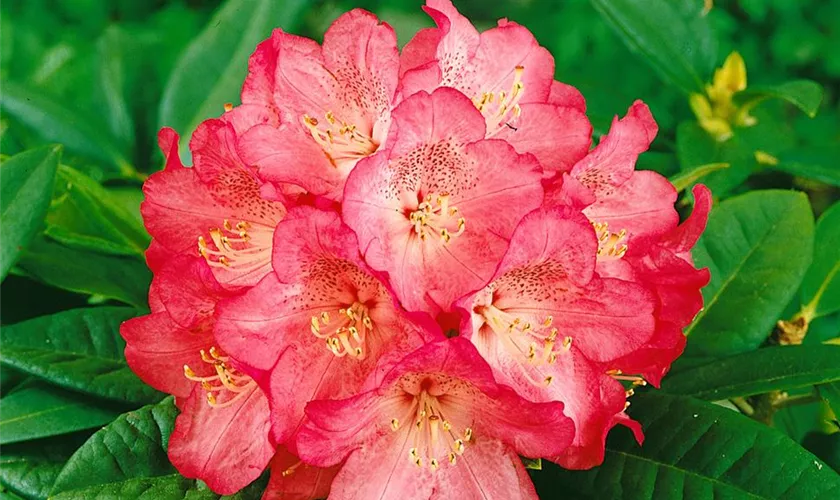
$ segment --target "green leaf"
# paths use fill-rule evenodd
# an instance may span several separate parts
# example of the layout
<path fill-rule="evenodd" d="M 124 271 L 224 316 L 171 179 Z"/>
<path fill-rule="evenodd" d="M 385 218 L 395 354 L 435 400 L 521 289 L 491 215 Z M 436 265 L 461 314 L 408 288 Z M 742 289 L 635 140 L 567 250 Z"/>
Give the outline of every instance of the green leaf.
<path fill-rule="evenodd" d="M 774 390 L 785 391 L 831 382 L 840 381 L 840 346 L 821 345 L 769 347 L 719 360 L 699 367 L 685 370 L 665 378 L 662 386 L 663 390 L 675 394 L 687 395 L 709 400 L 717 400 L 748 396 L 769 392 Z"/>
<path fill-rule="evenodd" d="M 137 315 L 137 310 L 131 308 L 111 307 L 94 308 L 69 310 L 4 327 L 1 331 L 3 348 L 0 359 L 4 365 L 43 379 L 56 385 L 92 395 L 120 402 L 143 404 L 158 401 L 164 396 L 140 380 L 126 364 L 124 356 L 125 343 L 119 333 L 120 323 Z"/>
<path fill-rule="evenodd" d="M 752 105 L 769 98 L 774 98 L 783 100 L 793 104 L 812 118 L 817 114 L 824 92 L 822 86 L 816 82 L 808 80 L 797 80 L 771 86 L 751 86 L 735 95 L 735 102 L 742 105 L 748 103 Z"/>
<path fill-rule="evenodd" d="M 4 80 L 2 94 L 0 94 L 0 108 L 21 123 L 34 130 L 45 140 L 61 143 L 70 151 L 101 162 L 123 176 L 134 177 L 136 173 L 117 143 L 103 128 L 97 126 L 87 117 L 67 108 L 62 104 L 47 97 L 43 93 L 28 89 Z"/>
<path fill-rule="evenodd" d="M 117 25 L 110 25 L 96 43 L 99 86 L 102 90 L 101 99 L 104 105 L 105 118 L 110 128 L 112 136 L 122 145 L 122 150 L 130 152 L 134 149 L 134 126 L 131 113 L 125 93 L 126 61 L 126 52 L 128 35 Z"/>
<path fill-rule="evenodd" d="M 46 499 L 59 473 L 66 462 L 75 451 L 88 437 L 89 433 L 82 432 L 75 434 L 3 446 L 3 453 L 0 459 L 0 481 L 4 485 L 27 498 Z"/>
<path fill-rule="evenodd" d="M 652 0 L 590 0 L 595 8 L 618 34 L 626 45 L 650 64 L 660 77 L 687 93 L 702 92 L 706 80 L 716 59 L 716 40 L 706 17 L 700 15 L 700 3 L 686 1 Z"/>
<path fill-rule="evenodd" d="M 133 257 L 122 257 L 78 250 L 61 244 L 45 237 L 36 237 L 21 257 L 18 266 L 27 274 L 55 287 L 80 293 L 100 295 L 104 297 L 116 299 L 139 309 L 147 309 L 147 295 L 151 279 L 151 273 L 144 263 Z"/>
<path fill-rule="evenodd" d="M 47 214 L 45 235 L 67 246 L 78 249 L 108 254 L 135 256 L 142 260 L 144 252 L 151 240 L 143 227 L 132 214 L 123 209 L 112 194 L 91 178 L 69 167 L 61 165 L 58 170 L 52 206 Z"/>
<path fill-rule="evenodd" d="M 0 444 L 5 444 L 58 435 L 96 427 L 112 421 L 120 413 L 108 407 L 95 403 L 84 396 L 52 388 L 43 384 L 33 384 L 3 398 L 0 407 Z"/>
<path fill-rule="evenodd" d="M 802 281 L 801 292 L 801 301 L 804 305 L 803 310 L 810 316 L 808 320 L 840 311 L 840 201 L 822 214 L 817 223 L 814 244 L 814 261 Z"/>
<path fill-rule="evenodd" d="M 604 464 L 589 471 L 568 471 L 555 466 L 543 468 L 548 482 L 566 497 L 578 498 L 573 492 L 597 499 L 624 499 L 657 498 L 697 500 L 727 498 L 770 499 L 774 500 L 831 499 L 840 497 L 840 476 L 824 463 L 779 432 L 730 410 L 692 398 L 647 392 L 634 398 L 630 413 L 645 429 L 645 444 L 640 447 L 628 432 L 613 433 L 608 440 Z M 542 489 L 543 496 L 553 498 Z"/>
<path fill-rule="evenodd" d="M 814 223 L 808 198 L 805 194 L 788 191 L 765 190 L 753 192 L 727 200 L 713 209 L 706 230 L 694 250 L 695 264 L 699 267 L 709 267 L 712 281 L 703 289 L 704 307 L 686 331 L 690 338 L 685 352 L 687 357 L 722 357 L 752 350 L 758 347 L 769 335 L 775 323 L 795 293 L 812 258 Z"/>
<path fill-rule="evenodd" d="M 818 393 L 823 400 L 828 404 L 835 416 L 835 420 L 840 421 L 840 382 L 834 381 L 836 382 L 825 383 L 817 386 Z"/>
<path fill-rule="evenodd" d="M 0 241 L 0 281 L 4 278 L 17 260 L 22 249 L 27 246 L 36 233 L 46 213 L 48 207 L 61 150 L 60 146 L 48 146 L 19 154 L 3 162 L 0 168 L 0 230 L 2 234 Z"/>
<path fill-rule="evenodd" d="M 122 498 L 131 499 L 145 498 L 159 500 L 211 500 L 221 498 L 205 486 L 201 485 L 197 480 L 189 479 L 176 473 L 163 476 L 149 477 L 138 477 L 113 483 L 98 484 L 62 492 L 52 495 L 50 499 L 58 500 L 85 499 L 98 498 L 107 499 L 111 498 L 116 499 Z"/>
<path fill-rule="evenodd" d="M 542 458 L 533 459 L 525 457 L 520 457 L 526 469 L 533 470 L 542 470 Z"/>
<path fill-rule="evenodd" d="M 178 411 L 170 397 L 154 405 L 150 405 L 121 415 L 107 426 L 97 432 L 75 452 L 59 475 L 50 495 L 66 494 L 89 487 L 123 482 L 127 480 L 171 475 L 177 472 L 167 458 L 166 449 Z"/>
<path fill-rule="evenodd" d="M 248 58 L 261 40 L 269 37 L 273 28 L 281 27 L 288 31 L 294 30 L 301 13 L 308 3 L 303 0 L 255 0 L 248 2 L 227 0 L 202 32 L 183 53 L 171 75 L 163 94 L 160 106 L 160 127 L 169 126 L 188 138 L 203 120 L 220 115 L 225 103 L 238 103 L 240 90 L 247 72 Z M 186 159 L 190 156 L 187 140 L 181 142 L 181 156 Z"/>
<path fill-rule="evenodd" d="M 718 162 L 698 166 L 689 171 L 682 172 L 669 178 L 669 180 L 674 186 L 678 192 L 680 192 L 688 188 L 709 174 L 720 170 L 729 168 L 730 164 Z"/>
<path fill-rule="evenodd" d="M 840 168 L 837 168 L 837 158 L 840 151 L 836 147 L 835 150 L 797 150 L 784 152 L 778 156 L 778 163 L 770 167 L 796 176 L 811 179 L 835 186 L 840 188 Z"/>
<path fill-rule="evenodd" d="M 677 154 L 679 159 L 682 175 L 689 175 L 697 169 L 705 165 L 725 163 L 730 167 L 705 174 L 703 181 L 715 195 L 722 196 L 741 184 L 750 176 L 757 167 L 753 152 L 746 147 L 740 137 L 736 136 L 723 143 L 717 141 L 707 133 L 695 122 L 681 122 L 677 128 Z"/>

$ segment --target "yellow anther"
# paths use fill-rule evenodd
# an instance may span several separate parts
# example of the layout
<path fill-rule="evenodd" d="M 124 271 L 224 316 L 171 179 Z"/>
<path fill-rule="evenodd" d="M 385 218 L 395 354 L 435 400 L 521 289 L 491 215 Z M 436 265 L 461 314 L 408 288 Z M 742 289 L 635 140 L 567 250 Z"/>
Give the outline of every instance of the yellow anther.
<path fill-rule="evenodd" d="M 399 423 L 398 419 L 394 418 L 393 418 L 390 423 L 391 427 L 393 431 L 397 431 L 399 428 Z"/>

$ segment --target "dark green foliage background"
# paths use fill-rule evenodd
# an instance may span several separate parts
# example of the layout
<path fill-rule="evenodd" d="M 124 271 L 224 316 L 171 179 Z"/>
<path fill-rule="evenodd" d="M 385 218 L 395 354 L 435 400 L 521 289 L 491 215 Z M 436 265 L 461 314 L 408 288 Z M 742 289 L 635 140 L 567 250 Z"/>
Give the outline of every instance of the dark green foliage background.
<path fill-rule="evenodd" d="M 697 16 L 703 0 L 456 0 L 457 7 L 483 30 L 503 16 L 527 26 L 556 59 L 556 78 L 578 87 L 584 94 L 597 139 L 638 97 L 649 104 L 660 126 L 659 136 L 638 164 L 668 176 L 683 190 L 699 180 L 702 165 L 726 162 L 729 168 L 702 175 L 716 197 L 708 231 L 695 251 L 696 262 L 713 270 L 712 284 L 704 291 L 707 308 L 689 329 L 689 347 L 659 391 L 633 396 L 630 414 L 645 426 L 648 443 L 640 449 L 623 428 L 610 434 L 605 465 L 588 472 L 567 472 L 545 462 L 531 473 L 543 498 L 840 498 L 840 425 L 840 346 L 823 343 L 840 337 L 840 9 L 840 0 L 719 0 L 705 17 Z M 218 498 L 200 482 L 181 478 L 166 460 L 165 449 L 175 412 L 171 400 L 143 385 L 125 365 L 118 323 L 145 311 L 150 276 L 142 257 L 149 240 L 139 215 L 142 180 L 162 166 L 155 135 L 161 126 L 174 126 L 182 136 L 182 149 L 198 121 L 222 113 L 223 103 L 236 101 L 250 51 L 277 26 L 318 40 L 335 17 L 354 6 L 369 9 L 394 26 L 402 44 L 429 21 L 416 0 L 4 0 L 0 6 L 0 155 L 2 159 L 2 342 L 0 360 L 0 499 L 117 497 Z M 699 127 L 689 107 L 686 89 L 703 83 L 734 49 L 746 60 L 750 89 L 767 89 L 792 80 L 812 80 L 822 86 L 822 100 L 815 86 L 788 91 L 785 99 L 768 99 L 754 109 L 757 126 L 737 130 L 731 140 L 720 145 Z M 775 321 L 792 319 L 809 302 L 816 312 L 802 346 L 773 346 Z M 257 482 L 235 498 L 258 498 L 264 482 Z M 756 149 L 779 159 L 775 166 L 756 162 Z M 683 196 L 677 206 L 685 215 L 690 209 L 690 196 Z M 765 410 L 781 390 L 783 402 Z"/>

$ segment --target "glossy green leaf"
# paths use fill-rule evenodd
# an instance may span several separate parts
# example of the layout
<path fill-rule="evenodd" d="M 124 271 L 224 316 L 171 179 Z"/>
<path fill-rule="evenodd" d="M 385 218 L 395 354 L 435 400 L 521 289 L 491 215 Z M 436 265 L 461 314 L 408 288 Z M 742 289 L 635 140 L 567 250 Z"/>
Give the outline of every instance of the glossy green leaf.
<path fill-rule="evenodd" d="M 702 92 L 716 58 L 716 40 L 707 19 L 701 15 L 699 3 L 680 0 L 590 0 L 593 5 L 632 51 L 640 55 L 664 79 L 687 93 Z"/>
<path fill-rule="evenodd" d="M 129 152 L 133 151 L 134 143 L 134 126 L 128 99 L 125 94 L 126 60 L 131 55 L 126 53 L 129 46 L 127 42 L 128 34 L 117 25 L 110 25 L 99 39 L 96 44 L 99 87 L 102 89 L 101 100 L 104 104 L 103 109 L 111 134 L 121 145 L 122 149 Z"/>
<path fill-rule="evenodd" d="M 831 434 L 827 434 L 820 432 L 811 432 L 803 439 L 803 446 L 830 466 L 836 471 L 840 472 L 840 432 L 834 432 Z"/>
<path fill-rule="evenodd" d="M 46 218 L 46 235 L 64 245 L 81 250 L 108 254 L 134 256 L 142 260 L 150 238 L 143 227 L 132 214 L 123 209 L 115 197 L 98 183 L 89 177 L 69 167 L 62 165 L 58 168 L 54 196 L 54 200 Z"/>
<path fill-rule="evenodd" d="M 89 433 L 83 432 L 69 435 L 19 443 L 4 446 L 2 456 L 0 456 L 0 482 L 17 493 L 31 499 L 46 500 L 56 478 L 66 462 L 75 451 L 88 437 Z"/>
<path fill-rule="evenodd" d="M 820 216 L 816 227 L 814 245 L 814 258 L 810 268 L 803 279 L 801 287 L 801 302 L 806 305 L 802 307 L 811 318 L 819 317 L 840 311 L 840 202 L 837 202 Z"/>
<path fill-rule="evenodd" d="M 723 357 L 755 349 L 765 340 L 788 303 L 795 293 L 811 261 L 813 244 L 814 222 L 807 196 L 801 193 L 786 191 L 767 190 L 753 192 L 730 199 L 714 207 L 705 232 L 694 250 L 695 264 L 699 267 L 709 267 L 711 274 L 711 283 L 703 289 L 704 307 L 686 330 L 689 340 L 685 355 L 689 357 Z"/>
<path fill-rule="evenodd" d="M 840 382 L 840 346 L 823 345 L 778 346 L 765 348 L 715 361 L 705 365 L 685 370 L 665 378 L 662 386 L 663 390 L 675 394 L 687 395 L 709 400 L 717 400 L 748 396 L 777 390 L 786 391 L 831 382 Z"/>
<path fill-rule="evenodd" d="M 80 500 L 94 498 L 132 499 L 145 498 L 159 500 L 214 500 L 221 497 L 198 482 L 176 473 L 162 476 L 148 477 L 138 477 L 113 483 L 98 484 L 62 492 L 53 495 L 49 498 L 56 500 Z"/>
<path fill-rule="evenodd" d="M 49 387 L 43 384 L 33 384 L 3 398 L 0 407 L 0 444 L 5 444 L 59 435 L 96 427 L 109 422 L 119 415 L 119 412 L 105 405 L 101 405 L 81 395 Z"/>
<path fill-rule="evenodd" d="M 805 151 L 795 150 L 784 152 L 778 156 L 778 163 L 770 168 L 786 172 L 795 176 L 814 180 L 835 186 L 840 187 L 840 171 L 837 161 L 840 150 L 811 150 Z"/>
<path fill-rule="evenodd" d="M 0 500 L 27 500 L 23 497 L 19 496 L 9 491 L 5 491 L 1 484 L 0 486 Z"/>
<path fill-rule="evenodd" d="M 677 152 L 681 169 L 681 175 L 689 175 L 697 169 L 705 165 L 725 163 L 729 165 L 728 168 L 706 173 L 702 182 L 707 185 L 716 196 L 722 196 L 743 183 L 758 167 L 754 157 L 754 153 L 745 146 L 742 139 L 736 136 L 723 143 L 717 141 L 702 129 L 697 122 L 681 122 L 677 128 Z"/>
<path fill-rule="evenodd" d="M 101 162 L 123 176 L 132 177 L 136 175 L 135 171 L 117 143 L 106 130 L 97 126 L 88 118 L 68 108 L 37 91 L 4 81 L 2 94 L 0 94 L 0 108 L 21 123 L 36 131 L 43 139 L 63 144 L 68 150 Z"/>
<path fill-rule="evenodd" d="M 255 0 L 247 2 L 228 0 L 210 21 L 204 30 L 190 45 L 183 54 L 172 73 L 165 89 L 160 105 L 160 126 L 172 127 L 184 137 L 189 137 L 201 121 L 222 114 L 224 103 L 238 103 L 240 91 L 247 72 L 248 58 L 260 41 L 269 37 L 273 28 L 280 27 L 293 32 L 302 10 L 308 4 L 303 0 Z M 189 156 L 188 141 L 184 139 L 181 143 L 181 154 L 186 160 Z"/>
<path fill-rule="evenodd" d="M 115 299 L 140 309 L 147 309 L 147 296 L 152 274 L 143 262 L 134 257 L 126 257 L 83 251 L 63 245 L 45 237 L 36 237 L 21 257 L 18 265 L 26 274 L 55 287 L 80 293 L 93 294 Z"/>
<path fill-rule="evenodd" d="M 69 310 L 4 327 L 1 332 L 3 349 L 0 358 L 3 365 L 40 378 L 56 385 L 115 401 L 139 404 L 144 404 L 160 400 L 164 396 L 140 380 L 127 365 L 123 354 L 125 343 L 119 333 L 120 323 L 137 315 L 138 311 L 131 308 L 109 307 L 94 308 Z"/>
<path fill-rule="evenodd" d="M 173 475 L 176 471 L 169 461 L 166 453 L 169 437 L 174 427 L 174 421 L 178 411 L 171 397 L 159 402 L 124 414 L 96 433 L 71 457 L 55 482 L 51 495 L 65 494 L 69 495 L 75 491 L 91 487 L 120 483 L 134 479 Z"/>
<path fill-rule="evenodd" d="M 568 471 L 552 465 L 535 475 L 539 487 L 544 480 L 555 495 L 547 498 L 630 499 L 657 498 L 694 500 L 715 499 L 830 500 L 840 496 L 840 475 L 789 438 L 777 431 L 728 409 L 695 399 L 658 393 L 647 393 L 634 398 L 630 410 L 631 417 L 639 421 L 646 432 L 644 446 L 639 446 L 628 432 L 614 432 L 608 440 L 604 464 L 589 471 Z"/>
<path fill-rule="evenodd" d="M 797 80 L 771 86 L 751 86 L 736 95 L 735 99 L 737 103 L 753 103 L 770 98 L 781 99 L 794 105 L 811 117 L 817 114 L 824 92 L 822 86 L 816 82 L 808 80 Z"/>
<path fill-rule="evenodd" d="M 840 421 L 840 382 L 834 381 L 835 382 L 825 383 L 817 386 L 818 393 L 823 400 L 828 404 L 835 416 L 835 420 Z"/>
<path fill-rule="evenodd" d="M 701 165 L 692 169 L 692 170 L 680 173 L 669 178 L 669 180 L 674 186 L 678 192 L 685 190 L 711 173 L 721 170 L 729 168 L 729 163 L 723 163 L 720 162 Z"/>
<path fill-rule="evenodd" d="M 36 233 L 45 216 L 49 204 L 61 150 L 60 146 L 48 146 L 19 154 L 4 161 L 0 167 L 0 230 L 2 234 L 0 241 L 0 281 L 4 278 L 17 260 L 23 248 L 27 246 Z"/>
<path fill-rule="evenodd" d="M 533 459 L 522 457 L 521 459 L 526 469 L 533 470 L 542 470 L 542 458 Z"/>

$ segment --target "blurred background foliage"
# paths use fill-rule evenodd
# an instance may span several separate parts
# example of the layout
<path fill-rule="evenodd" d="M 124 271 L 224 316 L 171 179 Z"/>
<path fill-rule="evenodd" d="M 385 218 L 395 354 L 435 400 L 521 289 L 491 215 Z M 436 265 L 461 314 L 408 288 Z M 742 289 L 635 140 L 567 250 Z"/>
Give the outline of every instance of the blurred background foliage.
<path fill-rule="evenodd" d="M 0 6 L 0 149 L 3 159 L 43 144 L 60 143 L 64 147 L 45 221 L 1 286 L 2 324 L 6 325 L 72 308 L 95 304 L 123 304 L 144 310 L 150 276 L 142 257 L 148 241 L 139 213 L 142 180 L 163 166 L 155 135 L 161 126 L 174 126 L 182 137 L 182 151 L 196 121 L 222 113 L 224 102 L 234 102 L 246 70 L 247 56 L 275 25 L 320 41 L 328 25 L 344 11 L 358 6 L 373 11 L 395 28 L 403 45 L 418 28 L 432 25 L 416 0 L 288 0 L 284 2 L 199 0 L 4 0 Z M 732 140 L 718 143 L 698 125 L 686 92 L 661 77 L 662 73 L 631 49 L 595 6 L 601 0 L 458 0 L 455 5 L 482 30 L 503 16 L 527 26 L 555 58 L 557 79 L 578 87 L 586 98 L 596 137 L 606 132 L 614 115 L 623 113 L 636 98 L 649 104 L 661 130 L 650 151 L 640 159 L 639 168 L 656 170 L 689 186 L 697 166 L 726 162 L 728 168 L 703 176 L 718 200 L 752 190 L 769 188 L 794 189 L 807 193 L 815 216 L 819 216 L 840 197 L 840 0 L 717 0 L 698 24 L 689 24 L 690 38 L 699 44 L 695 68 L 705 84 L 730 53 L 737 50 L 746 62 L 748 89 L 806 78 L 818 82 L 825 92 L 800 109 L 783 99 L 763 101 L 751 111 L 758 124 L 736 129 Z M 774 424 L 837 469 L 840 462 L 840 435 L 825 403 L 780 408 Z M 840 334 L 840 312 L 814 319 L 805 344 L 818 344 Z M 4 394 L 26 377 L 6 367 L 1 375 Z M 704 2 L 681 0 L 673 3 L 680 13 L 696 17 Z M 795 297 L 781 318 L 793 318 L 802 305 Z M 80 444 L 90 431 L 73 434 Z"/>

